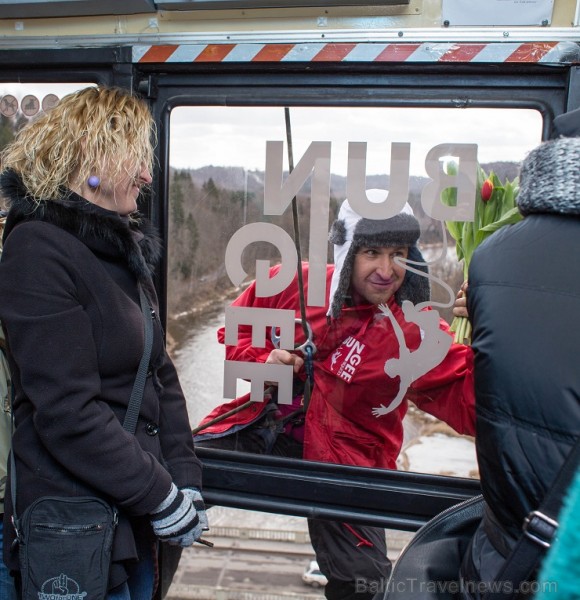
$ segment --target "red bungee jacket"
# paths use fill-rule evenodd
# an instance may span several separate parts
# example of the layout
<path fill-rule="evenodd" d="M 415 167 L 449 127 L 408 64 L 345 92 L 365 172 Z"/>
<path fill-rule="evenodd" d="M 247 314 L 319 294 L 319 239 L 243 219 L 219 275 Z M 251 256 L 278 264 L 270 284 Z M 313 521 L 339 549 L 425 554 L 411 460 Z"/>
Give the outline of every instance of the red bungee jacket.
<path fill-rule="evenodd" d="M 388 407 L 399 393 L 400 377 L 390 378 L 385 371 L 385 361 L 399 357 L 399 344 L 392 322 L 374 305 L 344 306 L 338 319 L 327 319 L 327 307 L 307 307 L 307 319 L 312 329 L 316 352 L 314 359 L 314 384 L 307 412 L 304 445 L 304 459 L 369 467 L 394 468 L 403 440 L 403 420 L 410 401 L 424 411 L 446 422 L 458 432 L 473 435 L 475 430 L 474 399 L 471 348 L 454 343 L 441 363 L 413 382 L 400 405 L 393 411 L 377 417 L 372 409 L 382 406 Z M 265 308 L 294 309 L 300 319 L 297 277 L 290 286 L 278 295 L 266 298 L 256 297 L 254 283 L 233 302 L 234 306 Z M 226 360 L 264 363 L 274 347 L 270 339 L 266 340 L 266 348 L 255 348 L 251 342 L 251 327 L 240 326 L 237 346 L 226 346 Z M 255 403 L 222 421 L 202 429 L 203 436 L 218 437 L 252 423 L 261 415 L 267 403 Z M 407 349 L 413 353 L 421 345 L 422 333 L 416 324 L 407 322 L 401 308 L 392 297 L 389 307 L 403 333 Z M 250 398 L 248 394 L 215 409 L 202 421 L 201 425 L 245 403 Z M 296 325 L 296 345 L 304 342 L 301 325 Z M 308 286 L 308 266 L 303 264 L 303 275 L 306 298 Z M 327 290 L 333 273 L 333 265 L 327 266 Z M 439 318 L 439 328 L 450 334 L 446 322 Z M 224 344 L 225 329 L 218 330 L 218 340 Z M 273 267 L 271 275 L 275 275 L 280 267 Z"/>

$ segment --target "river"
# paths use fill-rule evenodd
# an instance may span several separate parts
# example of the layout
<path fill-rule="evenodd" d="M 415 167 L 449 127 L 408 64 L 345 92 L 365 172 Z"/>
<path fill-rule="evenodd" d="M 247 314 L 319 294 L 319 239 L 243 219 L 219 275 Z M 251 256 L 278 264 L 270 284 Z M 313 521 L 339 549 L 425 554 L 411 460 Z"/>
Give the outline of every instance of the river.
<path fill-rule="evenodd" d="M 202 417 L 209 413 L 215 407 L 224 402 L 223 395 L 223 378 L 224 346 L 218 343 L 216 333 L 218 329 L 224 322 L 224 313 L 220 311 L 218 315 L 212 314 L 207 319 L 186 317 L 181 320 L 180 330 L 188 332 L 179 339 L 178 334 L 173 334 L 175 345 L 172 354 L 187 401 L 188 410 L 192 427 L 196 426 Z"/>

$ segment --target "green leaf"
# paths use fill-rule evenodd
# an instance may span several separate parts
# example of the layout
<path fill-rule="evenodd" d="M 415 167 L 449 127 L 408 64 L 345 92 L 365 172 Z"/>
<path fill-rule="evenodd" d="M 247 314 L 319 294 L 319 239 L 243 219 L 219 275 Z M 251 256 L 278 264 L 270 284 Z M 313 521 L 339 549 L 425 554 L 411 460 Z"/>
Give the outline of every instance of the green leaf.
<path fill-rule="evenodd" d="M 502 203 L 502 215 L 512 209 L 516 206 L 516 198 L 519 192 L 519 179 L 516 177 L 513 182 L 506 182 L 505 187 L 505 192 L 504 197 Z"/>
<path fill-rule="evenodd" d="M 482 229 L 483 232 L 493 233 L 505 225 L 517 223 L 519 221 L 523 218 L 519 211 L 518 207 L 514 207 L 503 215 L 500 219 L 494 222 L 489 224 Z"/>
<path fill-rule="evenodd" d="M 440 197 L 442 203 L 447 206 L 457 206 L 457 187 L 449 187 L 442 190 Z M 446 221 L 447 228 L 450 234 L 459 246 L 461 244 L 463 229 L 463 222 L 455 221 Z M 445 165 L 445 170 L 448 175 L 456 175 L 458 170 L 458 165 L 454 161 L 450 161 Z"/>
<path fill-rule="evenodd" d="M 446 221 L 446 225 L 449 233 L 456 242 L 459 243 L 461 242 L 462 231 L 463 227 L 463 223 L 461 222 Z"/>
<path fill-rule="evenodd" d="M 475 249 L 474 238 L 472 223 L 470 222 L 465 222 L 463 230 L 462 243 L 463 257 L 465 261 L 465 267 L 468 267 L 474 250 Z"/>

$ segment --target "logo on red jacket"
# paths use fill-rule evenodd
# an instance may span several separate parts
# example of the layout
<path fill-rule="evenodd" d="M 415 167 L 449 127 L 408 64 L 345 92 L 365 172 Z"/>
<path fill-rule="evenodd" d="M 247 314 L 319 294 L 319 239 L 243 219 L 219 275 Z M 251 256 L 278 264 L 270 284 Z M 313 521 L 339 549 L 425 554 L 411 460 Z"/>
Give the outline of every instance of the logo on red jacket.
<path fill-rule="evenodd" d="M 354 338 L 352 335 L 345 339 L 340 347 L 336 350 L 330 356 L 325 362 L 325 367 L 333 374 L 347 383 L 351 383 L 356 373 L 357 368 L 361 364 L 363 355 L 366 345 Z"/>

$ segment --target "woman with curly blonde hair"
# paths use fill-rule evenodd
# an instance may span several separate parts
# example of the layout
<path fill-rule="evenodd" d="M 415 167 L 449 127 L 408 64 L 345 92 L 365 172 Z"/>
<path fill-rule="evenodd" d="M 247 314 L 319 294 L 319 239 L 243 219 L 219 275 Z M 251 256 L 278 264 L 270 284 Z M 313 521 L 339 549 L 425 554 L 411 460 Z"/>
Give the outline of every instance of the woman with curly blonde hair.
<path fill-rule="evenodd" d="M 154 124 L 147 104 L 121 89 L 89 87 L 66 96 L 56 106 L 20 131 L 16 140 L 1 153 L 1 163 L 4 169 L 11 169 L 20 175 L 24 187 L 33 201 L 62 199 L 63 188 L 70 188 L 93 203 L 104 205 L 113 200 L 112 206 L 104 206 L 123 215 L 137 209 L 130 202 L 127 207 L 115 205 L 122 188 L 112 190 L 111 185 L 139 188 L 150 183 L 153 163 L 153 148 L 151 139 L 154 135 Z"/>
<path fill-rule="evenodd" d="M 184 396 L 174 367 L 165 350 L 152 274 L 161 253 L 159 239 L 148 222 L 136 209 L 141 190 L 152 182 L 154 124 L 146 103 L 123 88 L 90 87 L 64 97 L 57 106 L 22 129 L 1 155 L 0 190 L 9 207 L 0 272 L 0 318 L 5 330 L 15 393 L 14 410 L 16 429 L 12 444 L 15 462 L 18 516 L 41 496 L 98 496 L 119 510 L 107 585 L 102 595 L 110 600 L 150 600 L 156 586 L 156 549 L 160 540 L 184 547 L 194 543 L 208 525 L 201 493 L 201 465 L 195 454 Z M 145 343 L 139 289 L 144 290 L 154 321 L 152 351 L 135 434 L 128 433 L 122 426 Z M 12 517 L 15 509 L 9 494 L 6 499 L 4 559 L 19 584 L 23 583 Z"/>

